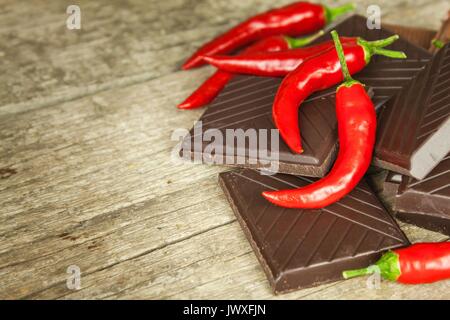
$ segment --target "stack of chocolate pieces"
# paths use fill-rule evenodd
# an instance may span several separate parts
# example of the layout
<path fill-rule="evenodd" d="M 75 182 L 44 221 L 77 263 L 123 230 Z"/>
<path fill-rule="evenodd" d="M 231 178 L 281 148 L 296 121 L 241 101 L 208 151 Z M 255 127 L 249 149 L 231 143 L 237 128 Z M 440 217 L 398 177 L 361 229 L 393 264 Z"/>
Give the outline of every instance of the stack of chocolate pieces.
<path fill-rule="evenodd" d="M 276 133 L 272 118 L 272 104 L 281 79 L 245 76 L 236 76 L 226 87 L 200 118 L 201 126 L 194 127 L 183 143 L 181 153 L 183 157 L 212 162 L 218 157 L 225 164 L 242 168 L 219 174 L 219 181 L 236 216 L 264 270 L 275 293 L 280 293 L 313 286 L 342 279 L 342 271 L 366 266 L 376 261 L 386 250 L 409 245 L 408 240 L 381 201 L 380 195 L 397 200 L 392 206 L 399 218 L 409 214 L 407 220 L 426 210 L 430 216 L 442 218 L 450 215 L 449 195 L 440 203 L 443 194 L 450 193 L 449 176 L 450 160 L 444 156 L 450 151 L 449 137 L 450 129 L 450 51 L 447 45 L 434 56 L 419 44 L 429 44 L 436 33 L 428 30 L 413 30 L 392 26 L 371 30 L 366 27 L 366 18 L 355 15 L 334 26 L 340 36 L 358 36 L 368 40 L 382 39 L 397 33 L 401 38 L 389 48 L 405 52 L 408 58 L 400 61 L 376 55 L 366 68 L 354 77 L 369 87 L 379 115 L 378 136 L 374 160 L 374 166 L 393 171 L 383 171 L 383 179 L 377 179 L 376 190 L 372 189 L 374 179 L 365 179 L 348 195 L 334 204 L 319 210 L 288 209 L 272 205 L 260 195 L 262 191 L 294 188 L 304 186 L 325 175 L 333 165 L 338 149 L 334 88 L 314 94 L 300 108 L 299 117 L 304 147 L 303 154 L 293 154 Z M 201 139 L 211 128 L 226 137 L 228 130 L 266 129 L 268 145 L 251 146 L 246 143 L 244 148 L 223 138 L 222 148 L 215 148 L 213 160 L 209 149 L 210 139 Z M 279 147 L 275 158 L 270 152 L 276 143 Z M 316 43 L 331 39 L 330 34 L 317 39 Z M 408 198 L 420 198 L 422 202 L 415 205 Z M 271 174 L 263 168 L 277 169 L 278 174 Z M 444 225 L 435 219 L 423 227 L 433 224 Z M 414 210 L 404 207 L 404 203 L 414 206 Z M 388 181 L 388 177 L 396 177 L 394 182 Z M 433 213 L 438 206 L 443 210 Z"/>
<path fill-rule="evenodd" d="M 450 98 L 450 43 L 439 50 L 427 66 L 398 94 L 386 104 L 386 108 L 380 116 L 378 134 L 374 160 L 376 166 L 390 170 L 382 179 L 374 179 L 373 181 L 387 205 L 398 219 L 428 229 L 450 235 Z"/>

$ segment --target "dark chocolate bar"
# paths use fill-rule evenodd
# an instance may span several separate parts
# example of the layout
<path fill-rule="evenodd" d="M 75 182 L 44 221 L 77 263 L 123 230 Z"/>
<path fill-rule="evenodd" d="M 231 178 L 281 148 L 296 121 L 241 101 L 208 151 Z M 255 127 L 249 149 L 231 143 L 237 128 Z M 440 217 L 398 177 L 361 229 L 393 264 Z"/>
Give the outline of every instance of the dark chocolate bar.
<path fill-rule="evenodd" d="M 382 205 L 364 180 L 350 194 L 338 202 L 320 210 L 287 209 L 273 205 L 261 196 L 261 191 L 300 187 L 312 183 L 313 179 L 282 174 L 269 176 L 250 169 L 241 169 L 236 171 L 224 172 L 219 175 L 219 181 L 239 222 L 264 270 L 275 293 L 279 293 L 318 285 L 342 279 L 342 270 L 365 267 L 376 261 L 385 250 L 408 245 L 408 241 L 394 220 Z"/>
<path fill-rule="evenodd" d="M 398 192 L 395 198 L 394 207 L 396 217 L 401 220 L 418 226 L 445 234 L 450 236 L 450 152 L 432 171 L 429 175 L 422 180 L 416 180 L 410 177 L 403 176 Z"/>
<path fill-rule="evenodd" d="M 325 176 L 335 159 L 337 147 L 337 127 L 335 112 L 334 88 L 319 92 L 311 96 L 300 108 L 299 119 L 304 150 L 302 154 L 293 154 L 278 135 L 272 132 L 275 128 L 272 119 L 272 104 L 281 79 L 244 76 L 239 76 L 234 78 L 201 117 L 202 127 L 199 134 L 195 134 L 193 128 L 182 144 L 181 154 L 186 158 L 197 158 L 207 162 L 205 151 L 210 142 L 204 139 L 196 144 L 193 138 L 200 136 L 209 129 L 217 129 L 225 138 L 227 129 L 257 129 L 267 129 L 268 144 L 253 148 L 248 144 L 240 151 L 233 145 L 227 144 L 224 137 L 222 150 L 215 150 L 215 155 L 222 155 L 224 164 L 243 167 L 259 168 L 268 167 L 276 163 L 276 170 L 279 172 L 309 176 Z M 405 60 L 392 59 L 380 56 L 374 56 L 370 64 L 354 77 L 374 90 L 373 100 L 377 106 L 381 106 L 411 80 L 424 66 L 431 57 L 430 53 L 400 38 L 389 49 L 404 51 L 409 58 Z M 359 36 L 368 40 L 383 39 L 393 34 L 385 29 L 370 30 L 366 26 L 366 18 L 359 16 L 353 16 L 336 25 L 336 29 L 341 36 Z M 279 144 L 279 152 L 268 158 L 258 152 L 272 149 L 272 137 Z M 316 43 L 331 39 L 328 34 L 316 40 Z"/>
<path fill-rule="evenodd" d="M 445 156 L 450 150 L 450 43 L 436 54 L 426 68 L 416 75 L 413 79 L 403 90 L 387 103 L 378 120 L 377 137 L 375 152 L 374 164 L 383 168 L 420 179 L 424 178 Z"/>

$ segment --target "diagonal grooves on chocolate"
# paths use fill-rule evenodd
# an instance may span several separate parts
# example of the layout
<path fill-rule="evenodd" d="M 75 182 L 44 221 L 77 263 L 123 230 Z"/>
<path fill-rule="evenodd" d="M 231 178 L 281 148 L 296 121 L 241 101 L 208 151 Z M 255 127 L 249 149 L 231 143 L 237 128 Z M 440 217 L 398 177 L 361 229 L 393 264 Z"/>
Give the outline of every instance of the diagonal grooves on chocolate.
<path fill-rule="evenodd" d="M 436 67 L 438 71 L 437 70 L 437 74 L 433 76 L 433 78 L 431 87 L 434 91 L 435 90 L 435 86 L 441 78 L 442 74 L 441 75 L 442 65 L 444 62 L 444 58 L 447 53 L 447 47 L 446 47 L 444 52 L 440 53 L 438 63 Z M 436 96 L 445 89 L 445 87 L 440 89 L 436 92 L 431 92 L 425 102 L 425 104 L 429 104 L 433 99 Z M 422 121 L 420 125 L 419 124 L 418 132 L 420 132 L 422 128 L 428 125 L 430 121 L 430 120 L 424 122 L 422 118 Z M 424 77 L 429 75 L 434 67 L 434 63 L 431 65 L 429 65 L 428 71 Z M 430 104 L 428 106 L 425 111 L 426 112 L 430 108 Z M 427 134 L 423 134 L 419 136 L 422 137 L 426 135 Z M 442 119 L 442 117 L 439 118 Z"/>
<path fill-rule="evenodd" d="M 287 209 L 288 208 L 283 208 L 281 212 L 279 212 L 277 217 L 272 221 L 270 225 L 264 233 L 263 231 L 263 239 L 267 239 L 266 238 L 270 233 L 274 227 L 280 219 L 284 214 Z"/>
<path fill-rule="evenodd" d="M 271 87 L 264 87 L 260 89 L 254 90 L 256 91 L 251 91 L 247 93 L 224 101 L 220 101 L 213 105 L 216 107 L 217 107 L 230 102 L 233 101 L 241 99 L 244 97 L 246 97 L 254 94 L 272 89 L 276 88 L 280 85 L 277 83 L 274 85 L 269 86 Z M 248 100 L 250 101 L 246 101 L 246 102 L 250 102 L 254 100 Z M 271 80 L 270 77 L 269 80 Z"/>
<path fill-rule="evenodd" d="M 232 82 L 228 82 L 225 87 L 226 88 L 232 88 L 243 82 L 249 81 L 248 80 L 248 78 L 243 77 L 239 77 L 236 73 L 233 78 L 235 80 Z"/>
<path fill-rule="evenodd" d="M 366 238 L 369 233 L 370 232 L 366 229 L 363 234 L 361 238 L 359 239 L 355 248 L 354 249 L 352 254 L 351 255 L 351 256 L 355 256 L 357 254 L 360 247 L 363 242 Z"/>
<path fill-rule="evenodd" d="M 304 263 L 303 266 L 306 267 L 310 265 L 310 263 L 315 255 L 317 253 L 323 242 L 327 237 L 328 236 L 330 231 L 339 219 L 337 217 L 333 217 L 333 219 L 332 221 L 327 227 L 322 234 L 320 239 L 317 243 L 315 247 L 310 251 L 311 253 Z"/>
<path fill-rule="evenodd" d="M 207 118 L 213 115 L 219 114 L 231 110 L 238 108 L 239 108 L 248 104 L 251 104 L 257 101 L 262 100 L 269 98 L 273 96 L 273 94 L 272 94 L 265 96 L 256 98 L 256 99 L 244 101 L 244 102 L 237 104 L 227 108 L 221 108 L 215 111 L 216 107 L 219 104 L 213 104 L 209 107 L 215 110 L 209 111 L 212 109 L 207 110 L 203 116 L 201 117 L 203 118 Z M 330 92 L 326 90 L 322 91 L 307 98 L 304 102 L 305 103 L 310 102 L 326 97 L 330 96 L 334 96 L 335 94 L 334 90 Z M 269 88 L 264 88 L 268 90 L 274 88 L 274 86 L 273 86 Z M 269 104 L 272 105 L 273 101 Z M 219 101 L 222 102 L 224 101 Z"/>
<path fill-rule="evenodd" d="M 377 139 L 379 144 L 384 143 L 388 137 L 388 130 L 384 130 L 379 133 L 381 131 L 377 129 L 378 135 Z M 385 126 L 383 127 L 390 127 L 392 122 L 394 121 L 393 117 L 390 117 L 386 122 L 381 124 Z M 394 104 L 397 104 L 400 99 L 400 97 L 401 96 L 397 95 L 393 98 L 395 100 Z M 390 112 L 390 110 L 384 110 L 384 112 Z M 383 117 L 383 114 L 385 113 L 382 113 L 381 117 Z M 378 123 L 377 126 L 379 126 Z"/>
<path fill-rule="evenodd" d="M 438 100 L 434 101 L 433 100 L 433 104 L 432 102 L 429 107 L 431 108 L 447 99 L 450 97 L 450 94 L 448 94 Z M 436 95 L 440 94 L 445 89 L 449 88 L 447 87 L 445 87 L 441 89 L 441 92 L 438 92 Z M 450 85 L 450 78 L 449 80 L 449 87 Z"/>
<path fill-rule="evenodd" d="M 446 174 L 450 172 L 450 170 L 445 170 L 447 171 L 441 172 L 439 173 L 431 176 L 427 176 L 427 177 L 421 180 L 417 180 L 417 181 L 408 185 L 409 188 L 412 187 L 422 184 L 427 181 L 432 180 L 438 177 Z"/>
<path fill-rule="evenodd" d="M 306 150 L 310 152 L 312 156 L 316 154 L 314 151 L 314 147 L 313 149 L 312 147 L 308 141 L 309 140 L 305 138 L 302 134 L 301 132 L 300 134 L 301 139 L 303 146 L 303 148 L 306 152 Z"/>
<path fill-rule="evenodd" d="M 371 219 L 373 219 L 385 224 L 392 226 L 392 221 L 385 220 L 378 217 L 375 217 L 367 214 L 354 208 L 352 208 L 340 202 L 337 202 L 333 205 L 338 205 L 345 208 L 355 212 Z M 297 188 L 302 187 L 288 182 L 284 180 L 278 178 L 274 176 L 266 176 L 269 178 L 280 182 L 292 187 Z M 348 194 L 347 197 L 349 197 L 362 203 L 366 204 L 375 208 L 378 210 L 381 210 L 381 208 L 375 206 L 365 201 L 355 197 Z M 272 189 L 278 190 L 274 187 Z M 326 208 L 322 208 L 323 211 Z M 252 181 L 255 182 L 255 180 Z"/>
<path fill-rule="evenodd" d="M 360 191 L 369 195 L 372 195 L 372 193 L 358 186 L 357 186 L 353 189 Z M 301 180 L 311 183 L 315 182 L 314 181 L 306 177 L 300 176 L 295 176 Z"/>
<path fill-rule="evenodd" d="M 255 199 L 255 197 L 252 197 L 248 202 L 244 210 L 245 212 L 249 212 L 249 210 L 252 203 L 253 205 L 253 203 Z"/>
<path fill-rule="evenodd" d="M 351 219 L 339 214 L 327 209 L 328 208 L 322 208 L 323 211 L 330 213 L 337 216 L 341 218 L 352 222 L 361 226 L 365 228 L 367 228 L 375 232 L 383 235 L 393 239 L 395 240 L 402 241 L 402 239 L 401 239 L 389 234 L 377 229 L 376 229 L 364 224 L 352 219 Z M 389 225 L 392 226 L 392 225 L 393 224 Z"/>
<path fill-rule="evenodd" d="M 261 211 L 255 218 L 256 218 L 254 224 L 256 225 L 265 214 L 265 213 L 267 210 L 270 204 L 268 202 Z"/>
<path fill-rule="evenodd" d="M 450 115 L 447 114 L 445 114 L 437 118 L 433 119 L 427 123 L 422 126 L 422 128 L 423 128 L 441 120 L 444 118 L 446 118 Z M 432 129 L 424 133 L 419 135 L 416 139 L 419 140 L 426 136 L 430 135 L 431 134 L 437 130 L 439 128 L 433 127 Z"/>
<path fill-rule="evenodd" d="M 312 223 L 309 226 L 304 235 L 296 245 L 294 250 L 288 255 L 287 254 L 287 259 L 282 263 L 281 264 L 281 268 L 284 269 L 288 266 L 291 261 L 300 247 L 301 247 L 303 243 L 308 236 L 311 231 L 314 227 L 315 225 L 322 213 L 320 210 L 318 213 L 314 215 Z"/>
<path fill-rule="evenodd" d="M 365 213 L 366 212 L 361 211 L 344 204 L 336 202 L 335 204 L 346 208 L 359 214 L 374 220 L 376 220 L 387 225 L 392 226 L 392 222 L 387 220 L 382 219 L 378 217 L 374 217 Z M 330 211 L 332 210 L 326 209 Z M 323 209 L 325 209 L 324 207 Z"/>
<path fill-rule="evenodd" d="M 353 189 L 360 191 L 369 195 L 373 195 L 372 194 L 370 191 L 366 190 L 363 188 L 359 186 L 357 186 Z M 315 182 L 314 181 L 306 177 L 300 176 L 295 176 L 301 180 L 311 183 Z"/>
<path fill-rule="evenodd" d="M 412 79 L 410 84 L 408 88 L 408 98 L 403 100 L 401 112 L 398 119 L 403 119 L 406 123 L 415 116 L 419 117 L 421 116 L 420 107 L 420 103 L 415 102 L 415 100 L 420 101 L 425 93 L 425 86 L 422 86 L 416 96 L 415 90 L 419 79 L 418 75 Z M 395 136 L 399 135 L 402 130 L 404 132 L 402 137 L 400 139 L 398 148 L 404 148 L 408 146 L 404 144 L 410 139 L 413 138 L 417 131 L 417 128 L 413 127 L 410 127 L 406 129 L 401 127 L 402 126 L 396 125 Z M 395 148 L 395 139 L 392 139 L 390 145 L 391 148 Z M 430 68 L 428 68 L 428 75 Z"/>
<path fill-rule="evenodd" d="M 442 72 L 442 69 L 439 77 L 442 78 L 447 79 L 442 82 L 438 83 L 436 88 L 437 88 L 438 91 L 441 91 L 448 87 L 448 85 L 450 81 L 450 67 L 448 71 L 446 71 Z M 450 66 L 450 62 L 448 65 Z M 433 96 L 436 95 L 435 93 Z"/>
<path fill-rule="evenodd" d="M 240 112 L 235 112 L 235 113 L 220 117 L 221 118 L 215 118 L 208 120 L 207 119 L 207 124 L 209 124 L 222 121 L 228 119 L 247 114 L 251 114 L 249 115 L 251 116 L 242 120 L 247 120 L 252 119 L 255 114 L 253 113 L 256 111 L 263 110 L 267 108 L 268 106 L 272 105 L 272 101 L 271 103 L 256 106 L 256 107 L 245 109 Z M 235 124 L 234 122 L 230 125 Z"/>
<path fill-rule="evenodd" d="M 235 105 L 233 105 L 233 107 L 222 110 L 222 109 L 218 111 L 213 113 L 206 114 L 203 118 L 207 119 L 211 117 L 212 115 L 216 115 L 222 113 L 225 111 L 233 110 L 234 109 L 241 108 L 246 105 L 252 104 L 258 101 L 264 100 L 269 98 L 273 95 L 271 94 L 269 95 L 256 98 L 258 99 L 248 100 Z M 229 118 L 231 118 L 237 115 L 244 114 L 255 110 L 268 108 L 267 107 L 267 106 L 271 106 L 273 102 L 271 100 L 270 103 L 256 106 L 257 107 L 243 109 L 242 111 L 233 113 L 234 114 L 229 114 L 220 118 L 213 118 L 213 121 L 209 120 L 210 122 L 214 122 L 223 120 Z"/>
<path fill-rule="evenodd" d="M 233 82 L 230 82 L 224 87 L 227 88 L 227 89 L 235 87 L 239 84 L 244 83 L 249 81 L 249 77 L 245 77 L 241 75 L 237 77 L 235 77 Z"/>
<path fill-rule="evenodd" d="M 263 183 L 259 181 L 253 179 L 249 177 L 245 176 L 241 174 L 236 171 L 232 173 L 235 174 L 241 177 L 242 178 L 246 179 L 255 183 L 263 186 L 269 189 L 276 191 L 278 189 L 274 187 Z"/>
<path fill-rule="evenodd" d="M 445 106 L 442 106 L 435 110 L 430 113 L 426 114 L 425 117 L 426 118 L 442 111 L 450 107 L 447 105 L 443 105 Z M 450 98 L 450 92 L 448 95 L 443 98 L 443 99 Z"/>
<path fill-rule="evenodd" d="M 304 215 L 304 210 L 301 210 L 300 208 L 300 213 L 297 215 L 296 216 L 293 222 L 290 226 L 287 231 L 280 240 L 275 246 L 274 248 L 273 255 L 275 256 L 279 249 L 281 245 L 285 240 L 291 233 L 295 226 L 300 220 Z"/>
<path fill-rule="evenodd" d="M 377 209 L 377 210 L 382 211 L 382 209 L 373 204 L 353 196 L 349 194 L 347 194 L 346 197 L 348 197 Z M 274 179 L 278 181 L 295 188 L 298 188 L 303 187 L 288 182 L 284 180 L 277 178 L 273 176 L 270 176 L 271 179 Z M 313 181 L 304 177 L 300 177 L 296 176 L 298 178 L 307 182 L 312 183 L 313 183 Z M 355 187 L 355 189 L 366 193 L 370 195 L 371 195 L 371 193 L 359 187 Z"/>
<path fill-rule="evenodd" d="M 269 98 L 273 95 L 271 94 L 272 95 L 263 96 L 253 100 L 247 101 L 241 102 L 243 103 L 236 104 L 231 107 L 225 108 L 221 108 L 216 110 L 210 111 L 212 109 L 207 110 L 207 112 L 203 115 L 203 119 L 211 117 L 211 116 L 227 112 L 227 111 L 239 108 L 241 108 L 246 105 L 251 104 L 258 101 L 264 100 Z M 243 109 L 246 110 L 250 110 L 248 109 Z M 272 104 L 272 100 L 271 103 L 269 104 Z"/>
<path fill-rule="evenodd" d="M 430 191 L 429 194 L 432 194 L 439 197 L 445 197 L 444 195 L 436 194 L 438 192 L 444 189 L 445 189 L 450 186 L 450 183 L 441 187 L 439 187 Z M 450 172 L 449 170 L 447 173 Z"/>
<path fill-rule="evenodd" d="M 322 119 L 324 123 L 327 123 L 328 127 L 331 128 L 334 126 L 334 123 L 332 123 L 330 118 L 332 118 L 328 116 L 327 118 L 324 114 L 324 110 L 321 107 L 317 106 L 317 101 L 314 101 L 313 104 L 314 109 L 317 110 L 318 113 Z M 324 98 L 327 99 L 328 99 L 333 95 L 329 95 Z M 334 96 L 334 92 L 333 90 L 333 94 Z"/>
<path fill-rule="evenodd" d="M 253 119 L 268 115 L 272 113 L 260 113 L 262 114 L 252 116 L 252 117 L 247 118 L 243 119 L 230 123 L 225 124 L 225 125 L 214 127 L 214 129 L 221 129 L 229 126 L 233 126 L 233 125 Z M 196 135 L 194 135 L 191 136 L 192 138 L 203 135 L 205 133 L 203 132 L 200 133 Z M 208 122 L 205 124 L 209 126 L 211 124 Z M 218 122 L 217 121 L 213 121 L 216 122 Z M 217 120 L 219 121 L 221 120 Z"/>
<path fill-rule="evenodd" d="M 387 238 L 381 237 L 380 241 L 379 242 L 376 247 L 375 251 L 378 251 L 379 250 L 381 246 L 384 242 L 386 239 Z"/>
<path fill-rule="evenodd" d="M 333 261 L 335 258 L 335 256 L 339 249 L 342 243 L 348 235 L 353 227 L 354 225 L 350 223 L 349 223 L 347 228 L 340 240 L 337 242 L 335 247 L 331 253 L 329 258 L 326 260 L 329 262 Z"/>
<path fill-rule="evenodd" d="M 249 84 L 245 84 L 243 87 L 242 85 L 234 89 L 228 90 L 221 95 L 221 98 L 228 96 L 228 95 L 242 91 L 252 87 L 271 82 L 271 79 L 269 78 L 265 78 L 253 77 L 259 81 L 255 82 L 249 81 L 253 79 L 251 78 L 246 78 L 242 79 L 244 83 L 246 82 Z M 225 101 L 221 101 L 219 102 L 223 102 Z"/>
<path fill-rule="evenodd" d="M 302 119 L 309 123 L 319 137 L 320 137 L 323 141 L 325 137 L 322 134 L 314 125 L 314 123 L 313 123 L 307 113 L 302 113 Z M 317 108 L 314 109 L 317 110 Z"/>

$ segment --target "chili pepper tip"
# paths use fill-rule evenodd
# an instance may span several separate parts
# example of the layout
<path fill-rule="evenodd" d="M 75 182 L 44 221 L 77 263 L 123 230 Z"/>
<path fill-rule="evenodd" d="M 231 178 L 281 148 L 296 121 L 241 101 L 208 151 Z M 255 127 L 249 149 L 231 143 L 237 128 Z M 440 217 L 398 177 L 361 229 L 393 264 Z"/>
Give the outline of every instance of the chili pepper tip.
<path fill-rule="evenodd" d="M 178 110 L 179 109 L 188 109 L 190 108 L 190 104 L 186 102 L 183 102 L 177 105 Z"/>
<path fill-rule="evenodd" d="M 265 191 L 261 193 L 263 194 L 262 195 L 265 199 L 274 204 L 277 204 L 279 201 L 278 197 L 271 191 Z"/>

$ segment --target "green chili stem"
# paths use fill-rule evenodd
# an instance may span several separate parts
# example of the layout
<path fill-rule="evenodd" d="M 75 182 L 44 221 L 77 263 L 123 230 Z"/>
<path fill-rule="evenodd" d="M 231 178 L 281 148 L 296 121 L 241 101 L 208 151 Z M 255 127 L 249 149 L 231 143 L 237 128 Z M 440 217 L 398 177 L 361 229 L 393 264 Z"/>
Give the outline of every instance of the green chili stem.
<path fill-rule="evenodd" d="M 339 36 L 336 30 L 332 30 L 331 33 L 336 49 L 339 59 L 344 77 L 344 82 L 349 82 L 354 81 L 350 74 L 345 58 L 345 56 L 343 48 L 341 43 L 339 39 Z"/>
<path fill-rule="evenodd" d="M 432 45 L 439 49 L 444 47 L 444 42 L 437 39 L 433 39 L 432 41 Z"/>
<path fill-rule="evenodd" d="M 391 44 L 399 38 L 398 35 L 394 35 L 387 38 L 379 40 L 373 41 L 367 41 L 358 37 L 357 43 L 363 47 L 364 49 L 365 61 L 367 65 L 370 61 L 371 57 L 375 54 L 386 56 L 392 58 L 397 58 L 402 59 L 406 58 L 406 54 L 404 52 L 385 49 L 383 48 Z"/>
<path fill-rule="evenodd" d="M 321 36 L 325 33 L 323 30 L 321 30 L 311 35 L 299 38 L 295 38 L 287 36 L 285 36 L 285 40 L 286 40 L 290 49 L 296 48 L 303 47 L 310 44 L 312 42 Z"/>
<path fill-rule="evenodd" d="M 348 3 L 341 6 L 331 8 L 324 6 L 326 19 L 326 22 L 329 23 L 335 20 L 337 17 L 354 10 L 357 6 L 353 3 Z"/>
<path fill-rule="evenodd" d="M 352 278 L 366 275 L 375 273 L 378 269 L 379 270 L 377 266 L 375 265 L 373 265 L 366 268 L 357 269 L 344 271 L 342 274 L 344 278 L 344 279 L 348 279 Z"/>
<path fill-rule="evenodd" d="M 362 42 L 374 48 L 383 48 L 391 44 L 400 38 L 399 37 L 398 35 L 394 35 L 387 38 L 373 41 L 368 41 L 361 39 L 359 40 Z"/>
<path fill-rule="evenodd" d="M 375 54 L 382 55 L 387 57 L 400 59 L 404 59 L 407 57 L 405 53 L 403 52 L 390 50 L 379 48 L 373 48 L 373 53 Z"/>

